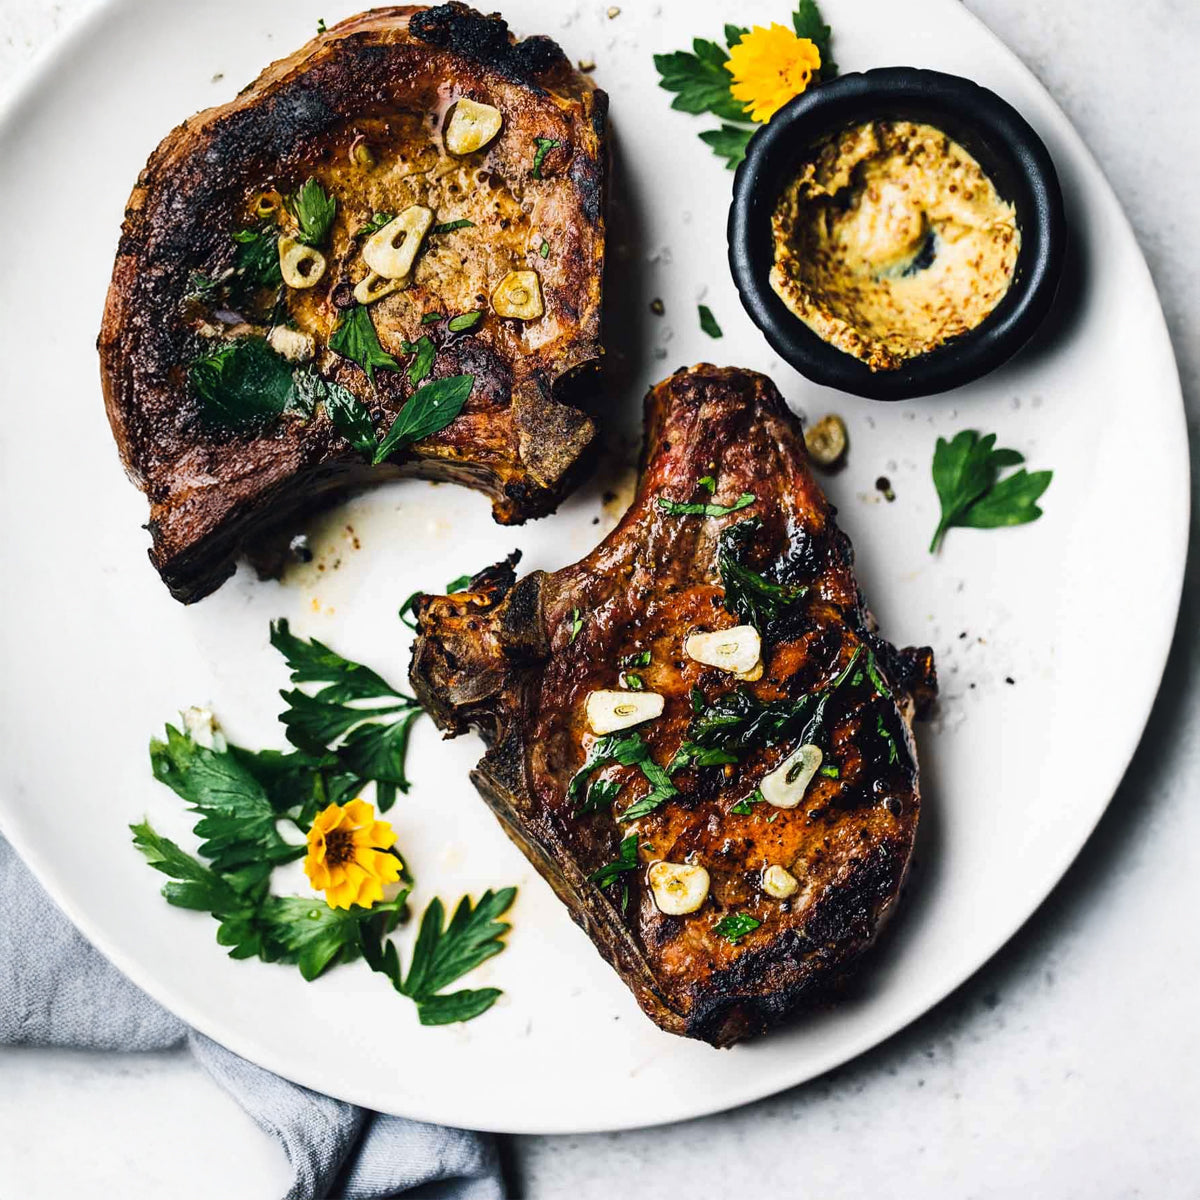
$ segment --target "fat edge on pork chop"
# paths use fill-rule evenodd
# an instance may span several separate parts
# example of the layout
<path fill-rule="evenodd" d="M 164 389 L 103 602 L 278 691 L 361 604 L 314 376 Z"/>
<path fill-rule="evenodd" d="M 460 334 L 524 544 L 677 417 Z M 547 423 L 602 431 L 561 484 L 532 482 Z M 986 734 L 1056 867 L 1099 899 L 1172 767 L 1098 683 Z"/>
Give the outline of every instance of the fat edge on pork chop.
<path fill-rule="evenodd" d="M 644 458 L 636 497 L 619 526 L 580 562 L 553 573 L 535 572 L 517 581 L 512 560 L 483 572 L 460 594 L 422 597 L 410 677 L 419 697 L 448 736 L 477 727 L 489 747 L 472 779 L 501 822 L 632 991 L 648 1016 L 666 1030 L 723 1046 L 754 1036 L 813 1003 L 868 948 L 895 907 L 912 853 L 921 805 L 912 718 L 932 702 L 937 683 L 930 649 L 897 650 L 879 635 L 854 578 L 852 548 L 809 469 L 801 429 L 767 377 L 702 364 L 657 384 L 647 398 Z"/>
<path fill-rule="evenodd" d="M 513 524 L 552 511 L 574 480 L 595 426 L 578 405 L 594 391 L 599 357 L 605 230 L 607 99 L 543 36 L 514 41 L 504 22 L 456 3 L 434 8 L 381 8 L 344 21 L 269 67 L 233 101 L 192 117 L 170 133 L 150 158 L 129 200 L 99 340 L 105 403 L 124 466 L 150 501 L 151 559 L 176 598 L 190 603 L 212 591 L 232 573 L 237 554 L 327 494 L 373 479 L 408 474 L 463 483 L 489 494 L 497 521 Z M 460 414 L 436 429 L 442 396 L 427 393 L 411 437 L 399 437 L 380 465 L 371 465 L 379 441 L 421 386 L 466 377 L 471 383 Z"/>

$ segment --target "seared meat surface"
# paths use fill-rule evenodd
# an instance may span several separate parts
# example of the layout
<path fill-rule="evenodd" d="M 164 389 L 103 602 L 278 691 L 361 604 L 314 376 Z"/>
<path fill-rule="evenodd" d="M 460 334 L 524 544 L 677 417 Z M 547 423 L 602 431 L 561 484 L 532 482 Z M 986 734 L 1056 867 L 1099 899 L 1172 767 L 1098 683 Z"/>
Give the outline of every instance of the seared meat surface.
<path fill-rule="evenodd" d="M 124 465 L 150 501 L 151 559 L 176 597 L 188 603 L 210 592 L 232 573 L 236 555 L 263 532 L 332 490 L 402 473 L 465 483 L 490 495 L 498 522 L 515 523 L 551 512 L 571 485 L 595 427 L 580 407 L 598 367 L 605 224 L 607 101 L 548 38 L 512 39 L 504 22 L 455 3 L 436 8 L 382 7 L 343 22 L 269 68 L 234 100 L 189 119 L 169 134 L 147 162 L 129 201 L 99 341 L 106 406 Z M 313 386 L 341 385 L 365 408 L 377 436 L 390 427 L 425 372 L 428 381 L 469 373 L 475 382 L 463 410 L 448 426 L 401 447 L 377 468 L 333 425 L 326 403 L 312 403 Z M 258 352 L 232 384 L 262 376 L 264 395 L 295 369 L 309 374 L 308 402 L 244 422 L 212 419 L 193 375 L 196 361 L 220 355 L 239 341 L 253 341 Z M 366 244 L 389 218 L 413 212 L 431 214 L 409 275 L 381 278 L 380 295 L 355 293 L 369 273 Z M 286 246 L 313 265 L 297 212 L 306 185 L 337 204 L 327 229 L 318 204 L 310 214 L 315 249 L 324 261 L 315 285 L 279 279 Z M 329 345 L 340 326 L 365 315 L 392 367 L 364 367 Z M 480 145 L 450 135 L 456 115 Z M 422 337 L 436 356 L 422 367 Z"/>
<path fill-rule="evenodd" d="M 417 693 L 449 736 L 478 727 L 489 747 L 472 777 L 485 800 L 657 1024 L 722 1047 L 762 1032 L 806 1005 L 872 943 L 896 904 L 912 851 L 921 804 L 911 719 L 932 700 L 936 685 L 930 649 L 898 651 L 877 634 L 853 574 L 851 546 L 809 469 L 801 429 L 769 380 L 752 372 L 701 365 L 660 382 L 647 397 L 644 460 L 635 500 L 619 525 L 586 559 L 552 574 L 535 572 L 517 581 L 511 562 L 484 571 L 464 593 L 421 599 L 411 675 Z"/>

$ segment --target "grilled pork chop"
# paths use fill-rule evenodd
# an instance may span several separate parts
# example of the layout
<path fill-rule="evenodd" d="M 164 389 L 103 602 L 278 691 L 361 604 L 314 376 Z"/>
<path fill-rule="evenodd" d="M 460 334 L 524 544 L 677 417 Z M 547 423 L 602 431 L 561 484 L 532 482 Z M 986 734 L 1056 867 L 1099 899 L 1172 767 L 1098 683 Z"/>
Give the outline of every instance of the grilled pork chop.
<path fill-rule="evenodd" d="M 449 736 L 476 726 L 489 746 L 472 779 L 501 822 L 633 992 L 647 1015 L 665 1030 L 724 1046 L 760 1033 L 807 1004 L 870 945 L 895 906 L 912 851 L 921 801 L 911 718 L 931 701 L 937 687 L 930 649 L 897 651 L 877 634 L 852 572 L 852 549 L 809 469 L 801 429 L 767 377 L 703 364 L 659 383 L 647 397 L 644 461 L 636 497 L 619 526 L 586 559 L 552 574 L 535 572 L 516 582 L 511 560 L 480 574 L 462 594 L 422 598 L 411 676 L 419 697 Z"/>
<path fill-rule="evenodd" d="M 150 501 L 151 559 L 176 597 L 188 603 L 209 593 L 233 572 L 235 555 L 263 531 L 331 490 L 399 472 L 466 483 L 492 496 L 496 520 L 513 524 L 554 510 L 595 430 L 578 406 L 598 363 L 605 229 L 606 97 L 576 72 L 555 43 L 541 36 L 515 42 L 503 21 L 454 3 L 435 8 L 381 8 L 344 21 L 269 68 L 232 102 L 199 114 L 170 133 L 151 157 L 130 197 L 99 342 L 106 407 L 124 464 Z M 382 466 L 371 469 L 369 439 L 384 434 L 420 383 L 462 375 L 473 381 L 464 409 L 447 427 L 401 442 Z"/>

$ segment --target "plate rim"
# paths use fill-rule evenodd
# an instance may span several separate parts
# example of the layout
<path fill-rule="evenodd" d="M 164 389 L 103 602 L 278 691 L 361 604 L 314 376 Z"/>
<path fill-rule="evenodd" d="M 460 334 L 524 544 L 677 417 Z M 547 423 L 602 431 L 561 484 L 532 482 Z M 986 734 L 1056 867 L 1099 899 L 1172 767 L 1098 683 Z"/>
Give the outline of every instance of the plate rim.
<path fill-rule="evenodd" d="M 992 50 L 1016 65 L 1031 86 L 1058 116 L 1076 154 L 1096 173 L 1101 197 L 1124 226 L 1136 250 L 1136 264 L 1155 299 L 1156 328 L 1171 367 L 1164 384 L 1168 386 L 1175 420 L 1180 461 L 1177 502 L 1181 513 L 1175 554 L 1166 555 L 1175 571 L 1168 588 L 1171 619 L 1159 625 L 1158 669 L 1146 677 L 1146 689 L 1120 758 L 1124 764 L 1110 793 L 1062 850 L 1005 932 L 982 943 L 959 970 L 916 992 L 914 1000 L 856 1037 L 814 1057 L 798 1076 L 786 1082 L 754 1083 L 754 1072 L 748 1072 L 745 1086 L 727 1089 L 719 1098 L 708 1096 L 647 1122 L 616 1119 L 553 1125 L 524 1122 L 514 1116 L 501 1125 L 455 1124 L 459 1127 L 506 1134 L 559 1135 L 614 1132 L 663 1125 L 724 1112 L 810 1082 L 882 1045 L 957 991 L 1022 930 L 1047 900 L 1084 848 L 1126 778 L 1133 756 L 1143 739 L 1165 674 L 1179 621 L 1190 544 L 1191 468 L 1187 422 L 1177 359 L 1157 290 L 1136 233 L 1103 169 L 1063 108 L 1034 73 L 973 11 L 950 0 L 936 0 L 970 21 L 986 38 Z M 301 1062 L 279 1062 L 276 1055 L 249 1044 L 254 1036 L 229 1027 L 218 1015 L 197 1011 L 187 996 L 178 996 L 92 923 L 84 907 L 58 893 L 49 858 L 4 827 L 4 808 L 0 805 L 0 830 L 52 900 L 90 944 L 151 998 L 194 1029 L 251 1062 L 294 1083 L 345 1102 L 383 1112 L 395 1112 L 383 1089 L 354 1090 L 353 1096 L 307 1075 Z M 0 130 L 8 125 L 37 95 L 62 59 L 81 49 L 91 33 L 125 11 L 135 10 L 149 0 L 101 0 L 35 53 L 0 106 Z M 440 1124 L 448 1123 L 446 1115 L 407 1104 L 400 1116 Z"/>

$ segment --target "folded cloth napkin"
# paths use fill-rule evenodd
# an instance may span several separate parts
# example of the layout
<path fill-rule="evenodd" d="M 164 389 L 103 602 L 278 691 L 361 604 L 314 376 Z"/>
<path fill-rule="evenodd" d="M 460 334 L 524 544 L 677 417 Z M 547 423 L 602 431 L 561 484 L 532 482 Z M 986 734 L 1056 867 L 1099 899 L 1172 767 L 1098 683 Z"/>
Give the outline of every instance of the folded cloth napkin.
<path fill-rule="evenodd" d="M 0 837 L 0 1044 L 54 1045 L 101 1050 L 141 1051 L 166 1049 L 186 1043 L 210 1075 L 238 1101 L 258 1125 L 281 1143 L 295 1175 L 284 1200 L 373 1200 L 404 1195 L 418 1188 L 420 1196 L 476 1200 L 497 1200 L 504 1195 L 497 1151 L 492 1137 L 371 1112 L 294 1085 L 242 1059 L 184 1025 L 127 980 L 85 940 L 51 902 L 6 841 Z"/>

